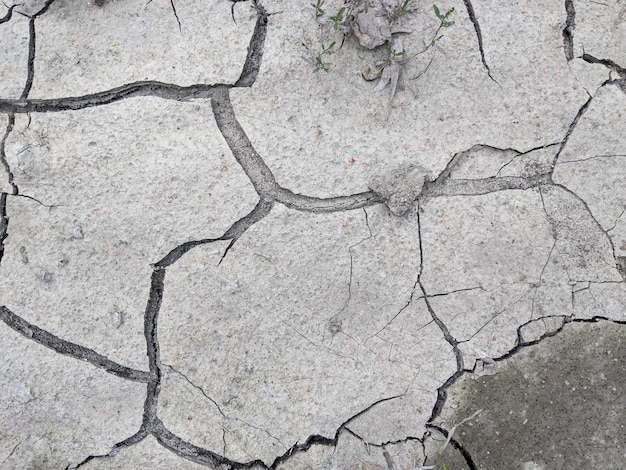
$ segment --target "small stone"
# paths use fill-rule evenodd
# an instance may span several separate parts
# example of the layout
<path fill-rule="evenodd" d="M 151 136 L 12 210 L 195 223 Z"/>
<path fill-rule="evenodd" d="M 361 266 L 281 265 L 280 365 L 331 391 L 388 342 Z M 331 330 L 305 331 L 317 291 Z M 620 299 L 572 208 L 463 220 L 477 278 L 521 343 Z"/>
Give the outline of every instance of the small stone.
<path fill-rule="evenodd" d="M 77 226 L 73 228 L 72 235 L 74 239 L 83 239 L 84 237 L 82 229 L 80 226 Z"/>
<path fill-rule="evenodd" d="M 410 208 L 421 192 L 425 182 L 429 180 L 427 170 L 419 165 L 415 164 L 409 164 L 397 169 L 391 173 L 384 175 L 373 180 L 369 185 L 369 189 L 381 197 L 383 201 L 394 215 L 403 216 Z"/>
<path fill-rule="evenodd" d="M 391 28 L 386 10 L 380 5 L 369 7 L 362 5 L 355 13 L 355 20 L 353 24 L 353 31 L 359 42 L 362 46 L 368 49 L 373 49 L 382 45 L 391 39 L 392 35 Z"/>

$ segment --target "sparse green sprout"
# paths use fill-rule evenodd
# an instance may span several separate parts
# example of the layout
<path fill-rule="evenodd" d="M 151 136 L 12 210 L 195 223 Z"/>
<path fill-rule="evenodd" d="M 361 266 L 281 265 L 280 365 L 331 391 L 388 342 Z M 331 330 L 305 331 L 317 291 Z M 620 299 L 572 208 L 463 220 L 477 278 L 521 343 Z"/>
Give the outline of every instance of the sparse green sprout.
<path fill-rule="evenodd" d="M 315 67 L 313 70 L 314 74 L 322 70 L 328 73 L 330 69 L 329 69 L 328 65 L 324 63 L 322 57 L 318 55 L 315 59 Z"/>
<path fill-rule="evenodd" d="M 441 21 L 441 27 L 448 27 L 454 24 L 454 22 L 452 21 L 447 21 L 449 17 L 454 11 L 454 7 L 453 7 L 445 12 L 445 14 L 441 14 L 440 10 L 439 9 L 436 5 L 433 5 L 433 8 L 436 15 Z"/>
<path fill-rule="evenodd" d="M 388 56 L 393 57 L 395 58 L 403 56 L 405 53 L 405 51 L 404 50 L 400 51 L 396 51 L 396 50 L 387 45 L 386 45 L 382 48 L 390 55 Z"/>
<path fill-rule="evenodd" d="M 257 15 L 261 15 L 261 8 L 254 2 L 252 2 L 250 6 L 251 6 L 251 8 Z"/>
<path fill-rule="evenodd" d="M 337 13 L 336 15 L 330 17 L 333 23 L 333 26 L 334 30 L 338 30 L 339 24 L 343 21 L 343 17 L 346 9 L 345 7 L 342 7 Z"/>
<path fill-rule="evenodd" d="M 325 13 L 322 7 L 325 1 L 326 0 L 316 0 L 316 3 L 311 3 L 311 6 L 315 9 L 316 17 L 322 16 Z"/>
<path fill-rule="evenodd" d="M 455 9 L 453 7 L 448 10 L 443 14 L 442 14 L 437 6 L 433 4 L 433 7 L 435 14 L 440 21 L 440 24 L 431 42 L 430 47 L 433 47 L 436 43 L 438 41 L 444 36 L 442 35 L 437 35 L 437 34 L 441 28 L 446 28 L 452 26 L 454 23 L 454 21 L 448 21 L 448 19 Z"/>
<path fill-rule="evenodd" d="M 322 45 L 322 51 L 319 55 L 315 57 L 315 61 L 314 68 L 313 72 L 316 73 L 320 71 L 324 71 L 328 73 L 330 69 L 329 65 L 325 63 L 323 59 L 323 55 L 331 55 L 333 51 L 332 51 L 337 42 L 333 41 L 327 48 Z"/>
<path fill-rule="evenodd" d="M 398 18 L 408 13 L 407 7 L 412 0 L 404 0 L 402 4 L 395 10 L 393 11 L 389 17 L 389 21 L 392 22 L 396 21 Z"/>

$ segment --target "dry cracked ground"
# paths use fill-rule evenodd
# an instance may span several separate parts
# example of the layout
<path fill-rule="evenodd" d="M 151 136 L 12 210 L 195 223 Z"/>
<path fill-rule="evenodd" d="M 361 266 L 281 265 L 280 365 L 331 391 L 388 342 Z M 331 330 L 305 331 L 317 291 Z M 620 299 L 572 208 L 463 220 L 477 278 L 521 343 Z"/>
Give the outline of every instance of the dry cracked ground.
<path fill-rule="evenodd" d="M 374 58 L 351 37 L 328 59 L 330 71 L 314 73 L 308 61 L 319 31 L 310 1 L 128 1 L 28 0 L 0 6 L 0 358 L 0 469 L 368 468 L 387 469 L 444 468 L 435 452 L 450 437 L 445 457 L 450 468 L 625 468 L 624 398 L 626 352 L 626 2 L 441 0 L 440 11 L 454 7 L 453 24 L 429 51 L 407 62 L 387 120 L 388 92 L 376 93 L 360 73 Z M 420 50 L 438 25 L 431 3 L 415 1 L 403 19 L 406 51 Z M 557 427 L 562 418 L 570 419 L 564 434 Z M 327 10 L 342 6 L 329 0 Z"/>

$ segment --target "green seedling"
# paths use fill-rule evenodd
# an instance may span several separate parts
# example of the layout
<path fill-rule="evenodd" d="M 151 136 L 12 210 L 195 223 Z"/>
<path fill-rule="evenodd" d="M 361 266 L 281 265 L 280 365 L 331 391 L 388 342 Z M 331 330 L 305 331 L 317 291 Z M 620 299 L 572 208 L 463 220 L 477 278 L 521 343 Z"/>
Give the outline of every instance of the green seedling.
<path fill-rule="evenodd" d="M 316 0 L 316 3 L 311 3 L 311 6 L 315 9 L 316 17 L 322 16 L 325 13 L 322 7 L 325 1 L 326 0 Z"/>
<path fill-rule="evenodd" d="M 329 73 L 330 69 L 329 65 L 324 62 L 323 57 L 325 55 L 331 55 L 333 51 L 334 46 L 337 44 L 334 40 L 327 48 L 322 45 L 322 51 L 319 55 L 315 57 L 314 69 L 313 72 L 316 73 L 322 71 Z"/>
<path fill-rule="evenodd" d="M 455 11 L 454 7 L 448 10 L 445 14 L 441 14 L 440 10 L 439 9 L 436 5 L 433 5 L 433 8 L 436 15 L 441 21 L 442 28 L 443 27 L 448 27 L 454 24 L 454 22 L 451 22 L 447 21 L 448 17 Z"/>
<path fill-rule="evenodd" d="M 342 7 L 337 13 L 336 15 L 330 17 L 330 18 L 333 23 L 333 28 L 334 30 L 338 30 L 339 25 L 343 20 L 344 15 L 346 8 Z"/>
<path fill-rule="evenodd" d="M 251 9 L 255 12 L 255 14 L 260 16 L 262 12 L 261 13 L 261 8 L 254 2 L 250 4 Z"/>
<path fill-rule="evenodd" d="M 395 58 L 400 57 L 404 55 L 406 51 L 402 50 L 403 51 L 397 51 L 389 46 L 387 45 L 386 44 L 383 48 L 389 55 L 390 57 Z"/>
<path fill-rule="evenodd" d="M 448 20 L 450 16 L 455 10 L 454 6 L 448 10 L 443 14 L 442 14 L 437 5 L 433 5 L 433 9 L 437 18 L 441 21 L 436 31 L 431 40 L 430 45 L 425 48 L 423 52 L 424 52 L 429 48 L 434 46 L 443 36 L 439 34 L 442 28 L 447 28 L 453 25 L 455 21 L 450 21 Z"/>
<path fill-rule="evenodd" d="M 404 0 L 402 4 L 395 10 L 393 11 L 389 17 L 389 21 L 392 22 L 396 21 L 398 18 L 408 13 L 407 7 L 412 0 Z"/>
<path fill-rule="evenodd" d="M 438 35 L 438 32 L 443 28 L 451 27 L 454 23 L 454 21 L 448 21 L 449 16 L 455 11 L 454 7 L 448 10 L 443 14 L 442 14 L 437 6 L 433 5 L 434 12 L 438 19 L 440 19 L 440 24 L 431 42 L 431 47 L 435 45 L 435 43 L 441 39 L 444 35 Z"/>

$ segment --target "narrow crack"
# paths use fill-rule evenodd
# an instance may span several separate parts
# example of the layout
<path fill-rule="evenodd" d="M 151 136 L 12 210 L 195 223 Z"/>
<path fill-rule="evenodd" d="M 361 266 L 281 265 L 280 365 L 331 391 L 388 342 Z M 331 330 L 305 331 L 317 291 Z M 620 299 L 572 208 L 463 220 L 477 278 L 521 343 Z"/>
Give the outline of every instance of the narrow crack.
<path fill-rule="evenodd" d="M 175 0 L 168 0 L 174 16 L 176 20 L 178 25 L 179 31 L 182 35 L 182 27 L 181 22 L 178 15 L 174 1 Z M 146 4 L 146 5 L 150 4 L 153 0 L 148 0 Z M 105 0 L 99 0 L 103 2 Z"/>
<path fill-rule="evenodd" d="M 591 157 L 576 159 L 569 160 L 562 162 L 557 162 L 557 165 L 565 165 L 574 163 L 578 163 L 592 160 L 596 159 L 609 158 L 619 158 L 626 157 L 626 154 L 604 154 L 602 155 L 595 155 Z"/>
<path fill-rule="evenodd" d="M 555 167 L 561 154 L 567 143 L 571 135 L 575 129 L 579 121 L 588 109 L 594 97 L 591 94 L 584 104 L 580 107 L 571 123 L 570 124 L 562 141 L 560 145 L 558 150 L 553 158 L 552 167 Z M 599 88 L 607 84 L 606 80 Z"/>
<path fill-rule="evenodd" d="M 87 464 L 91 461 L 114 457 L 123 449 L 134 445 L 144 440 L 149 434 L 142 428 L 138 432 L 126 439 L 115 444 L 107 454 L 95 455 L 90 455 L 81 462 L 73 466 L 67 466 L 64 470 L 76 470 Z"/>
<path fill-rule="evenodd" d="M 609 228 L 606 231 L 607 234 L 612 231 L 616 228 L 619 221 L 621 221 L 621 220 L 623 216 L 626 212 L 626 204 L 620 213 L 617 217 L 615 217 L 613 225 Z"/>
<path fill-rule="evenodd" d="M 383 448 L 389 446 L 410 442 L 416 441 L 423 445 L 423 439 L 418 437 L 412 436 L 408 436 L 402 439 L 390 440 L 381 443 L 377 443 L 368 441 L 359 435 L 354 431 L 346 426 L 345 430 L 350 434 L 360 440 L 369 447 L 379 448 Z"/>
<path fill-rule="evenodd" d="M 203 388 L 197 385 L 190 380 L 187 375 L 178 370 L 171 365 L 163 364 L 171 370 L 183 377 L 187 383 L 197 390 L 215 406 L 222 417 L 223 421 L 228 418 L 222 410 L 218 403 L 211 397 L 207 394 Z M 222 426 L 223 455 L 226 455 L 226 430 L 224 426 Z"/>
<path fill-rule="evenodd" d="M 365 220 L 365 224 L 370 234 L 356 243 L 348 247 L 349 258 L 350 260 L 349 279 L 347 289 L 347 297 L 339 311 L 329 319 L 329 323 L 331 332 L 335 333 L 341 330 L 341 320 L 337 318 L 347 309 L 352 297 L 353 273 L 353 249 L 373 237 L 373 235 L 369 224 L 367 211 L 363 209 Z"/>
<path fill-rule="evenodd" d="M 516 161 L 517 158 L 527 155 L 535 151 L 541 150 L 549 148 L 560 145 L 562 142 L 556 142 L 554 143 L 546 144 L 536 147 L 530 149 L 522 152 L 520 152 L 514 149 L 497 149 L 500 150 L 512 150 L 518 153 L 506 163 L 500 167 L 497 173 L 496 171 L 495 177 L 500 177 L 501 172 L 511 164 Z"/>
<path fill-rule="evenodd" d="M 507 311 L 522 301 L 527 295 L 528 291 L 523 292 L 516 300 L 499 311 L 492 314 L 491 318 L 482 325 L 475 331 L 466 339 L 457 342 L 460 343 L 465 343 L 470 341 L 474 338 L 485 328 L 499 316 Z"/>
<path fill-rule="evenodd" d="M 575 27 L 575 14 L 574 0 L 565 0 L 565 8 L 567 16 L 565 26 L 562 31 L 563 40 L 565 57 L 568 62 L 574 59 L 574 50 L 573 35 Z"/>
<path fill-rule="evenodd" d="M 0 306 L 0 319 L 8 326 L 25 337 L 51 349 L 58 353 L 88 362 L 93 365 L 104 370 L 109 373 L 128 380 L 145 383 L 150 382 L 153 378 L 151 373 L 130 368 L 123 366 L 88 348 L 62 339 L 28 322 L 15 314 L 5 306 Z"/>
<path fill-rule="evenodd" d="M 0 467 L 1 467 L 10 459 L 17 449 L 22 443 L 25 440 L 23 439 L 22 439 L 14 446 L 10 452 L 0 463 Z"/>
<path fill-rule="evenodd" d="M 412 290 L 410 296 L 408 300 L 398 311 L 394 316 L 390 319 L 376 332 L 369 337 L 371 338 L 377 336 L 390 326 L 402 313 L 405 310 L 413 303 L 414 299 L 414 295 L 419 281 L 419 272 L 418 277 L 413 285 Z M 420 297 L 414 300 L 420 300 L 418 299 L 424 297 Z"/>
<path fill-rule="evenodd" d="M 188 378 L 187 375 L 170 365 L 165 365 L 170 369 L 184 378 L 187 383 L 197 390 L 215 406 L 224 420 L 229 420 L 239 422 L 251 428 L 262 432 L 279 443 L 284 449 L 289 448 L 280 439 L 274 436 L 267 430 L 256 425 L 250 423 L 240 418 L 230 416 L 223 412 L 223 411 L 217 402 L 205 392 L 203 388 L 197 385 Z M 225 437 L 226 429 L 222 426 L 223 437 L 222 435 L 225 444 Z"/>
<path fill-rule="evenodd" d="M 593 214 L 586 201 L 579 196 L 569 188 L 560 184 L 555 184 L 551 187 L 555 189 L 557 188 L 563 191 L 569 195 L 573 199 L 582 206 L 584 211 L 595 226 L 596 226 L 597 230 L 603 234 L 610 246 L 613 255 L 614 257 L 615 251 L 615 247 L 612 239 L 607 230 L 606 231 L 603 227 Z M 549 219 L 552 221 L 554 219 Z"/>
<path fill-rule="evenodd" d="M 533 285 L 534 291 L 534 295 L 531 304 L 531 314 L 530 319 L 532 320 L 534 316 L 535 303 L 539 287 L 541 286 L 543 278 L 544 273 L 552 256 L 554 250 L 558 241 L 556 237 L 555 237 L 551 248 L 545 263 L 542 268 L 537 282 Z M 541 194 L 541 191 L 539 191 L 541 198 L 543 206 L 545 213 L 545 203 Z"/>
<path fill-rule="evenodd" d="M 301 337 L 306 341 L 315 347 L 320 350 L 324 349 L 332 354 L 342 358 L 347 359 L 353 362 L 356 366 L 361 363 L 359 360 L 345 354 L 343 354 L 332 348 L 324 344 L 318 344 L 312 340 L 304 334 L 291 324 L 284 321 L 280 321 L 285 325 L 293 330 Z M 360 345 L 362 344 L 357 341 L 348 335 L 345 335 Z M 372 350 L 368 348 L 370 351 Z"/>
<path fill-rule="evenodd" d="M 484 49 L 481 29 L 472 4 L 470 0 L 463 0 L 470 19 L 474 27 L 477 39 L 480 54 L 482 63 L 485 68 L 490 79 L 500 86 L 500 85 L 494 77 L 492 76 L 491 71 L 486 61 Z"/>
<path fill-rule="evenodd" d="M 178 15 L 174 1 L 175 0 L 169 0 L 170 2 L 171 8 L 177 22 L 179 29 L 179 30 L 182 35 L 182 27 L 180 19 Z"/>

